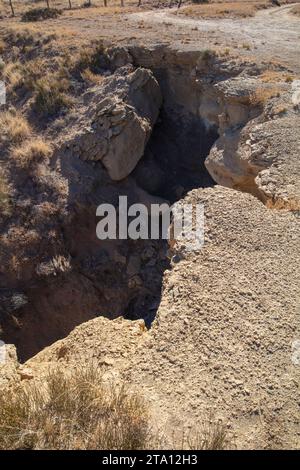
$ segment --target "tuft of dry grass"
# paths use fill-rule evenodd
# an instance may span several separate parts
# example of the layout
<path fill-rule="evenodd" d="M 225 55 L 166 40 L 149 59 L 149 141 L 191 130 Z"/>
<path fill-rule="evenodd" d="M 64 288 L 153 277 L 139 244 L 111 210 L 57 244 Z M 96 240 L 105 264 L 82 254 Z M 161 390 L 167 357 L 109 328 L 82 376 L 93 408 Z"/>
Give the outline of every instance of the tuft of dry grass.
<path fill-rule="evenodd" d="M 36 94 L 35 95 L 34 108 L 36 112 L 45 117 L 53 116 L 59 113 L 63 108 L 67 108 L 71 106 L 73 102 L 70 96 L 67 95 L 66 92 L 69 88 L 70 84 L 67 79 L 62 79 L 56 78 L 53 74 L 53 76 L 41 78 L 34 85 Z"/>
<path fill-rule="evenodd" d="M 10 188 L 6 177 L 1 168 L 0 170 L 0 215 L 2 216 L 6 216 L 10 215 L 11 210 L 10 193 Z"/>
<path fill-rule="evenodd" d="M 82 73 L 81 71 L 81 76 L 83 80 L 89 84 L 94 85 L 98 85 L 103 82 L 104 78 L 104 77 L 98 74 L 93 73 L 90 69 L 86 68 Z"/>
<path fill-rule="evenodd" d="M 225 425 L 220 422 L 215 423 L 211 422 L 210 423 L 206 423 L 196 429 L 190 431 L 186 438 L 187 444 L 187 448 L 190 450 L 224 450 L 230 447 L 231 445 Z"/>
<path fill-rule="evenodd" d="M 7 83 L 7 91 L 13 91 L 22 86 L 23 82 L 23 78 L 24 78 L 22 70 L 22 64 L 18 61 L 14 62 L 10 62 L 4 66 L 3 77 L 4 79 Z"/>
<path fill-rule="evenodd" d="M 280 88 L 275 86 L 270 86 L 272 87 L 259 87 L 251 94 L 250 99 L 250 103 L 254 106 L 262 106 L 271 98 L 280 96 L 281 92 Z"/>
<path fill-rule="evenodd" d="M 21 168 L 26 169 L 44 159 L 51 154 L 51 146 L 46 142 L 40 138 L 36 138 L 23 142 L 22 144 L 13 148 L 10 154 L 11 157 L 14 161 L 17 167 Z"/>
<path fill-rule="evenodd" d="M 0 395 L 0 449 L 110 449 L 125 450 L 146 449 L 149 435 L 149 422 L 147 409 L 143 400 L 133 393 L 125 386 L 114 386 L 105 384 L 99 370 L 93 367 L 89 367 L 68 372 L 56 369 L 49 372 L 43 383 L 31 382 L 19 387 L 13 395 L 8 389 Z"/>
<path fill-rule="evenodd" d="M 10 144 L 19 144 L 30 136 L 31 132 L 31 128 L 27 120 L 19 113 L 11 111 L 7 111 L 0 115 L 0 139 L 6 141 Z"/>

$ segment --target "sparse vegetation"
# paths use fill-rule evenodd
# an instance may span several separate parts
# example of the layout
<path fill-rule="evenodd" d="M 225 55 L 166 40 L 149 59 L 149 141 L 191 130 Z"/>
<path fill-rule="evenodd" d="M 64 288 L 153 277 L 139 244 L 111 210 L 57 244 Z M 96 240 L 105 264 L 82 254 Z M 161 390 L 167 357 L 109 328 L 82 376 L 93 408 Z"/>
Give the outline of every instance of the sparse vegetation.
<path fill-rule="evenodd" d="M 103 81 L 104 77 L 98 74 L 93 73 L 89 68 L 88 68 L 81 72 L 81 76 L 84 81 L 92 85 L 98 85 Z"/>
<path fill-rule="evenodd" d="M 261 75 L 260 77 L 263 82 L 267 83 L 286 82 L 288 83 L 292 81 L 295 77 L 289 73 L 283 71 L 271 70 L 265 70 Z"/>
<path fill-rule="evenodd" d="M 186 437 L 187 443 L 187 448 L 191 450 L 223 450 L 227 448 L 231 447 L 226 427 L 220 422 L 214 423 L 215 422 L 210 422 L 190 431 Z"/>
<path fill-rule="evenodd" d="M 87 367 L 68 371 L 56 368 L 51 370 L 41 382 L 34 380 L 18 387 L 13 395 L 9 389 L 5 389 L 0 395 L 0 449 L 54 449 L 58 450 L 75 449 L 92 449 L 129 450 L 158 448 L 161 444 L 161 436 L 155 434 L 150 424 L 149 410 L 143 398 L 132 392 L 127 385 L 108 383 L 104 381 L 100 370 L 91 365 Z M 211 423 L 182 433 L 182 437 L 173 441 L 173 448 L 180 449 L 221 450 L 230 447 L 227 430 L 223 425 Z"/>
<path fill-rule="evenodd" d="M 215 57 L 215 52 L 209 49 L 206 49 L 201 52 L 201 58 L 204 63 L 207 64 Z"/>
<path fill-rule="evenodd" d="M 45 20 L 50 19 L 54 19 L 61 15 L 63 10 L 59 10 L 55 8 L 50 8 L 46 7 L 48 8 L 35 8 L 28 11 L 22 14 L 22 21 L 28 21 L 28 22 Z"/>
<path fill-rule="evenodd" d="M 97 369 L 91 367 L 86 369 L 75 370 L 70 373 L 61 371 L 57 369 L 49 373 L 42 385 L 35 381 L 17 389 L 13 396 L 10 391 L 3 392 L 0 397 L 0 449 L 114 449 L 123 450 L 146 449 L 150 433 L 148 414 L 146 406 L 142 399 L 133 393 L 125 386 L 110 386 L 104 383 L 101 374 Z"/>
<path fill-rule="evenodd" d="M 10 214 L 11 205 L 10 202 L 10 192 L 9 185 L 2 169 L 0 169 L 0 216 L 5 216 Z"/>
<path fill-rule="evenodd" d="M 279 87 L 273 86 L 269 87 L 259 87 L 252 93 L 250 97 L 250 101 L 253 106 L 262 106 L 271 98 L 280 96 L 281 91 Z"/>
<path fill-rule="evenodd" d="M 50 155 L 51 151 L 51 146 L 46 142 L 40 138 L 34 138 L 34 139 L 26 141 L 22 144 L 13 148 L 11 155 L 17 166 L 24 169 L 29 167 L 40 161 Z"/>
<path fill-rule="evenodd" d="M 19 113 L 15 111 L 8 111 L 3 113 L 0 117 L 0 138 L 2 141 L 4 140 L 9 143 L 15 144 L 20 143 L 29 137 L 31 133 L 31 129 L 29 124 L 27 120 Z"/>
<path fill-rule="evenodd" d="M 69 88 L 69 84 L 68 80 L 64 79 L 59 79 L 59 77 L 51 76 L 50 77 L 40 78 L 34 85 L 36 93 L 35 97 L 34 108 L 36 112 L 46 117 L 56 115 L 62 108 L 66 108 L 71 106 L 72 102 L 71 98 L 65 93 Z"/>

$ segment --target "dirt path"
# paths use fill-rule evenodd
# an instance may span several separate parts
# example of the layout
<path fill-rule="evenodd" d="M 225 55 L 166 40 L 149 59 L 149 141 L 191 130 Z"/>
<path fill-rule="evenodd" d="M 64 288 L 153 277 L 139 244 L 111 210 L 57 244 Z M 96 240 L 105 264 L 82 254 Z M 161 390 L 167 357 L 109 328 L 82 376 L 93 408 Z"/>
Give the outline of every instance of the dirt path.
<path fill-rule="evenodd" d="M 162 26 L 170 28 L 171 25 L 174 36 L 184 28 L 186 34 L 189 29 L 188 35 L 192 40 L 198 31 L 209 41 L 210 38 L 216 38 L 224 42 L 224 46 L 244 45 L 245 50 L 249 45 L 253 55 L 258 56 L 265 61 L 271 59 L 282 62 L 286 66 L 297 72 L 300 72 L 300 62 L 299 58 L 300 48 L 300 20 L 289 12 L 295 4 L 272 9 L 259 11 L 254 18 L 236 19 L 209 19 L 201 20 L 184 17 L 177 15 L 177 10 L 165 10 L 136 13 L 127 16 L 130 22 L 144 22 L 158 29 Z"/>
<path fill-rule="evenodd" d="M 296 4 L 290 4 L 282 7 L 259 11 L 254 18 L 232 19 L 206 19 L 202 20 L 185 17 L 177 14 L 177 8 L 157 10 L 144 11 L 119 15 L 113 14 L 102 14 L 96 11 L 91 14 L 83 13 L 82 10 L 67 12 L 55 21 L 51 20 L 43 22 L 45 30 L 49 33 L 57 33 L 63 41 L 68 42 L 73 46 L 77 43 L 88 42 L 94 39 L 103 39 L 109 43 L 120 44 L 142 44 L 149 48 L 159 43 L 168 43 L 181 49 L 186 48 L 194 48 L 201 49 L 210 48 L 225 52 L 228 48 L 230 55 L 242 58 L 248 58 L 253 62 L 261 61 L 272 62 L 278 62 L 296 73 L 300 73 L 299 47 L 300 41 L 300 18 L 290 13 L 291 8 Z M 0 29 L 10 27 L 21 29 L 26 29 L 28 24 L 20 22 L 19 18 L 0 20 Z M 30 29 L 40 31 L 40 24 L 32 23 Z"/>

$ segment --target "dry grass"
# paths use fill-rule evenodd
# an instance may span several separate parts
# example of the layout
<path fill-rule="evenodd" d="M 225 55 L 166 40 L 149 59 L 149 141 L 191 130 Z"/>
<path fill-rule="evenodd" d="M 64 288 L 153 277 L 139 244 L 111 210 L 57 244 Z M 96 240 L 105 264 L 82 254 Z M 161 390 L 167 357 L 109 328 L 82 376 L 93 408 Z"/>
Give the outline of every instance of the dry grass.
<path fill-rule="evenodd" d="M 193 430 L 186 436 L 187 446 L 183 446 L 190 450 L 223 450 L 232 446 L 229 441 L 228 434 L 226 428 L 222 423 L 217 423 L 211 422 L 197 428 L 196 430 Z"/>
<path fill-rule="evenodd" d="M 34 139 L 26 141 L 22 144 L 13 148 L 10 154 L 11 158 L 15 161 L 16 166 L 21 168 L 26 169 L 39 162 L 44 159 L 51 154 L 51 146 L 46 142 L 40 138 L 34 138 Z"/>
<path fill-rule="evenodd" d="M 18 388 L 13 396 L 10 391 L 3 392 L 0 397 L 0 449 L 113 449 L 124 450 L 145 449 L 147 444 L 150 431 L 147 409 L 142 399 L 133 394 L 124 386 L 108 386 L 104 384 L 101 374 L 94 367 L 70 372 L 69 375 L 58 370 L 51 371 L 42 385 L 38 383 L 30 383 L 23 387 Z"/>
<path fill-rule="evenodd" d="M 283 104 L 279 104 L 275 106 L 274 106 L 271 111 L 272 116 L 280 116 L 286 113 L 288 110 L 287 106 Z"/>
<path fill-rule="evenodd" d="M 18 61 L 14 62 L 10 62 L 4 66 L 3 77 L 7 84 L 7 92 L 12 92 L 14 91 L 23 85 L 24 76 L 22 70 L 22 64 Z"/>
<path fill-rule="evenodd" d="M 99 85 L 104 79 L 104 77 L 98 74 L 93 73 L 89 68 L 88 68 L 81 72 L 81 76 L 84 81 L 91 85 Z"/>
<path fill-rule="evenodd" d="M 0 169 L 0 215 L 2 216 L 6 216 L 10 215 L 11 210 L 10 195 L 10 188 L 6 177 L 2 169 Z"/>
<path fill-rule="evenodd" d="M 51 370 L 41 383 L 35 380 L 17 387 L 13 392 L 9 389 L 3 390 L 0 396 L 0 449 L 43 449 L 66 450 L 70 449 L 127 450 L 162 448 L 163 439 L 159 432 L 154 433 L 150 423 L 150 416 L 148 408 L 144 400 L 125 385 L 113 385 L 105 382 L 99 369 L 91 366 L 85 368 L 65 370 L 56 368 Z M 215 424 L 211 421 L 206 425 L 182 433 L 181 438 L 176 438 L 171 446 L 175 449 L 202 450 L 219 450 L 231 447 L 225 427 L 221 424 Z"/>
<path fill-rule="evenodd" d="M 58 10 L 58 9 L 42 7 L 43 8 L 32 8 L 28 10 L 22 14 L 22 21 L 41 21 L 49 19 L 54 19 L 58 17 L 62 14 L 63 10 Z"/>
<path fill-rule="evenodd" d="M 272 70 L 266 70 L 261 74 L 260 78 L 263 82 L 268 83 L 272 83 L 285 82 L 289 83 L 295 79 L 295 76 L 287 72 Z"/>
<path fill-rule="evenodd" d="M 66 79 L 61 79 L 53 75 L 41 78 L 36 82 L 34 86 L 36 94 L 35 95 L 34 110 L 41 115 L 45 117 L 53 116 L 60 112 L 61 109 L 70 107 L 73 102 L 70 96 L 65 93 L 69 90 L 70 82 Z"/>
<path fill-rule="evenodd" d="M 279 97 L 281 93 L 281 89 L 280 88 L 275 86 L 270 86 L 272 87 L 258 87 L 255 91 L 250 97 L 250 101 L 251 105 L 256 106 L 262 106 L 271 98 L 275 97 Z"/>
<path fill-rule="evenodd" d="M 246 17 L 253 16 L 258 10 L 268 8 L 273 4 L 268 0 L 258 0 L 246 1 L 241 0 L 236 2 L 232 1 L 226 2 L 228 1 L 214 2 L 195 5 L 190 5 L 182 8 L 178 13 L 187 16 L 198 19 L 205 18 L 222 18 L 226 17 L 235 18 L 241 18 Z"/>
<path fill-rule="evenodd" d="M 0 115 L 0 139 L 4 140 L 10 144 L 19 144 L 30 136 L 31 132 L 31 128 L 28 122 L 22 115 L 17 112 L 7 111 Z"/>

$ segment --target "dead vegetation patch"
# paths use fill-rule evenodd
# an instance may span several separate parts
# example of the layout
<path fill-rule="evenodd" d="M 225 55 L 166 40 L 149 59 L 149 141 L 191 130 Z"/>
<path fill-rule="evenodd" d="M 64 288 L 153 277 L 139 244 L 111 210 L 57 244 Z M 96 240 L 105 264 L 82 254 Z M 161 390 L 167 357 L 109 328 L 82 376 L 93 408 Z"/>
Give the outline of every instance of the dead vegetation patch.
<path fill-rule="evenodd" d="M 154 430 L 148 406 L 144 399 L 130 388 L 127 384 L 116 384 L 105 381 L 100 369 L 91 366 L 68 370 L 56 368 L 50 369 L 41 380 L 35 379 L 16 386 L 13 392 L 9 388 L 2 390 L 0 398 L 0 449 L 11 450 L 92 450 L 129 450 L 162 448 L 164 441 L 163 433 L 158 430 Z M 182 431 L 182 439 L 176 439 L 172 444 L 173 449 L 204 450 L 221 450 L 230 447 L 229 437 L 225 427 L 219 423 L 210 422 L 188 432 Z"/>
<path fill-rule="evenodd" d="M 9 215 L 10 215 L 11 211 L 10 194 L 10 187 L 3 169 L 0 168 L 0 217 L 5 217 Z"/>
<path fill-rule="evenodd" d="M 281 91 L 280 87 L 275 86 L 265 87 L 261 86 L 256 89 L 250 96 L 250 102 L 252 106 L 264 106 L 267 101 L 272 98 L 281 96 L 280 95 L 282 90 Z"/>
<path fill-rule="evenodd" d="M 20 143 L 29 137 L 32 131 L 30 126 L 28 122 L 19 112 L 15 111 L 7 111 L 0 115 L 0 135 L 1 143 L 16 144 Z"/>
<path fill-rule="evenodd" d="M 58 370 L 50 372 L 43 383 L 30 383 L 23 387 L 18 388 L 12 396 L 10 390 L 1 394 L 0 401 L 0 449 L 114 449 L 123 450 L 146 449 L 150 432 L 147 409 L 142 399 L 134 394 L 125 386 L 110 386 L 105 384 L 99 371 L 93 368 L 86 368 L 69 373 Z"/>
<path fill-rule="evenodd" d="M 51 154 L 51 146 L 41 138 L 38 137 L 31 140 L 25 142 L 19 146 L 12 148 L 11 156 L 17 166 L 23 169 L 28 168 L 44 159 Z"/>
<path fill-rule="evenodd" d="M 260 76 L 261 81 L 265 82 L 266 83 L 273 83 L 284 82 L 288 83 L 293 81 L 296 78 L 295 75 L 288 72 L 283 71 L 271 70 L 265 70 Z"/>

